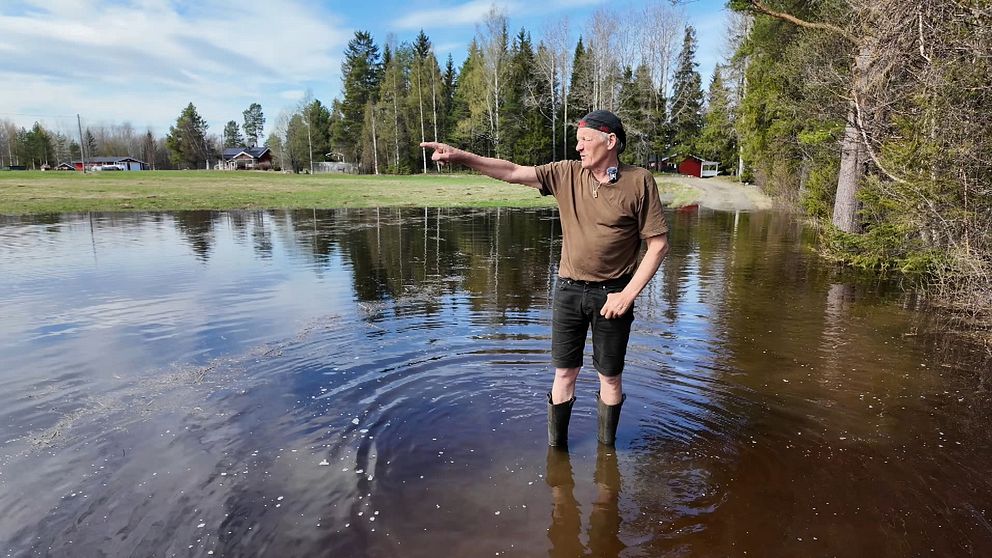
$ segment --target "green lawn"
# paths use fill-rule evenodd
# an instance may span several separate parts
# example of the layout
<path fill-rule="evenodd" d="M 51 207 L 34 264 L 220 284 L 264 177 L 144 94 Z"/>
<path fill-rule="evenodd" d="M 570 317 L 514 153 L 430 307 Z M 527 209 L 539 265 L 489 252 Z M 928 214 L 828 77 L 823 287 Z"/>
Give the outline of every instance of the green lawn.
<path fill-rule="evenodd" d="M 430 207 L 485 206 L 533 207 L 552 206 L 555 201 L 550 197 L 542 197 L 530 188 L 509 184 L 476 175 L 456 174 L 399 176 L 346 175 L 338 174 L 300 175 L 266 172 L 182 171 L 104 172 L 84 174 L 73 172 L 0 171 L 0 214 L 23 214 L 100 211 L 137 211 L 215 209 L 323 208 L 404 206 Z M 680 186 L 661 183 L 660 188 L 670 201 Z"/>

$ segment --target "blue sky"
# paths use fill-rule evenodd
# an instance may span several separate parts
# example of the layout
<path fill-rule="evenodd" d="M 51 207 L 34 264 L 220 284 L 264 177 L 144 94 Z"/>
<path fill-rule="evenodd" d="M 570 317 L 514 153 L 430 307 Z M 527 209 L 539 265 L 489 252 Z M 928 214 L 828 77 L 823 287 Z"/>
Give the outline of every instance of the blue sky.
<path fill-rule="evenodd" d="M 220 133 L 226 120 L 242 121 L 241 112 L 252 102 L 260 102 L 266 115 L 266 135 L 281 111 L 293 107 L 307 90 L 327 104 L 341 93 L 340 66 L 344 48 L 356 30 L 369 30 L 381 46 L 390 33 L 400 42 L 412 40 L 421 28 L 430 36 L 441 64 L 450 52 L 459 66 L 478 24 L 493 4 L 506 11 L 512 33 L 524 26 L 538 42 L 544 29 L 567 15 L 574 40 L 596 9 L 634 10 L 645 5 L 645 0 L 625 3 L 590 0 L 497 0 L 320 1 L 298 0 L 225 2 L 214 0 L 1 0 L 0 5 L 0 117 L 27 127 L 37 120 L 54 129 L 74 130 L 77 112 L 85 125 L 129 123 L 141 132 L 150 127 L 156 135 L 164 135 L 183 107 L 193 101 L 213 133 Z M 705 84 L 724 51 L 725 35 L 724 0 L 695 0 L 681 5 L 687 22 L 697 28 L 699 44 L 698 60 Z"/>

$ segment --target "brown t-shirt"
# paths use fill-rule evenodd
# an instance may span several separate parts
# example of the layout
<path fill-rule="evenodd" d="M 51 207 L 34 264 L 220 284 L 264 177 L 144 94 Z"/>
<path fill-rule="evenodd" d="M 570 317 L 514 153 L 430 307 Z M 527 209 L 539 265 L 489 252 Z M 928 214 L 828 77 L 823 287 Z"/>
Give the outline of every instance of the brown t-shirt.
<path fill-rule="evenodd" d="M 557 201 L 563 233 L 563 242 L 559 272 L 561 276 L 577 280 L 602 281 L 617 278 L 634 272 L 637 266 L 641 240 L 668 233 L 668 228 L 654 177 L 644 168 L 622 164 L 617 182 L 600 184 L 589 170 L 583 169 L 580 161 L 560 161 L 536 167 L 541 195 L 554 195 Z"/>

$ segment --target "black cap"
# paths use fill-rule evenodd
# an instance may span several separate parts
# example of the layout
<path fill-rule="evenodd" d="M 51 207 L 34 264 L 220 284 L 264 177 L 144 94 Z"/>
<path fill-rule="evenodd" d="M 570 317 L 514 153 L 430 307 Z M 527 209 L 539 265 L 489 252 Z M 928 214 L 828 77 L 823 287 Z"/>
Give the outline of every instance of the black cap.
<path fill-rule="evenodd" d="M 578 127 L 581 128 L 585 127 L 595 129 L 607 133 L 612 133 L 616 135 L 618 140 L 618 153 L 622 153 L 626 147 L 626 133 L 620 120 L 614 113 L 604 110 L 596 110 L 589 113 L 578 122 Z"/>

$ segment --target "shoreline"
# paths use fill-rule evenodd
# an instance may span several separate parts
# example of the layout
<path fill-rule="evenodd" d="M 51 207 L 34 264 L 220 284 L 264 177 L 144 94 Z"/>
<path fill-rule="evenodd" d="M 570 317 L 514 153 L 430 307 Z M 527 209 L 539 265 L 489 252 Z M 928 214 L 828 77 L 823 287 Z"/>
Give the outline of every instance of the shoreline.
<path fill-rule="evenodd" d="M 554 207 L 554 198 L 539 196 L 531 189 L 472 174 L 390 175 L 353 175 L 335 174 L 297 175 L 272 172 L 216 171 L 152 171 L 108 172 L 87 174 L 33 171 L 0 172 L 0 215 L 12 216 L 63 213 L 210 210 L 316 209 L 386 207 Z M 772 209 L 773 201 L 754 187 L 721 178 L 702 179 L 672 175 L 656 175 L 662 201 L 672 209 L 696 204 L 718 211 L 750 211 Z"/>

